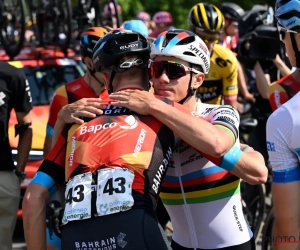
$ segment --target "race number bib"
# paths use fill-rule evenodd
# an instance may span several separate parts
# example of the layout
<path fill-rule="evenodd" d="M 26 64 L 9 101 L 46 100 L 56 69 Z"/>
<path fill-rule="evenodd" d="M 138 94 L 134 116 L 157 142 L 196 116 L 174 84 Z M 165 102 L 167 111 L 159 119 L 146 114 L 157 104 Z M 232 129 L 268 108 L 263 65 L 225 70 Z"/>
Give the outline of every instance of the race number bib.
<path fill-rule="evenodd" d="M 98 170 L 97 195 L 96 204 L 98 216 L 107 215 L 120 212 L 128 210 L 133 206 L 134 202 L 132 195 L 132 185 L 134 178 L 134 173 L 130 170 L 125 168 L 115 167 L 113 168 L 109 168 Z"/>
<path fill-rule="evenodd" d="M 91 218 L 91 193 L 92 173 L 86 173 L 77 175 L 68 181 L 65 192 L 65 206 L 64 215 L 62 221 L 63 224 L 67 224 L 69 220 L 70 221 L 86 219 Z"/>

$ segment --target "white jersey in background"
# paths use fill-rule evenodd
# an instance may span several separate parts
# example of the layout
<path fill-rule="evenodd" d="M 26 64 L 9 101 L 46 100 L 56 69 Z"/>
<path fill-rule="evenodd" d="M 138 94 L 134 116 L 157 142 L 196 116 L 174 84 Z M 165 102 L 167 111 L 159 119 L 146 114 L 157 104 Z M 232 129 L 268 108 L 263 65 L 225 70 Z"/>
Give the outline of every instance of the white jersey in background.
<path fill-rule="evenodd" d="M 296 181 L 300 181 L 300 92 L 287 102 L 278 108 L 269 118 L 267 124 L 267 146 L 269 157 L 271 167 L 273 171 L 273 183 L 286 183 Z"/>
<path fill-rule="evenodd" d="M 205 158 L 195 150 L 187 145 L 182 145 L 173 155 L 172 159 L 173 166 L 169 167 L 162 186 L 160 196 L 171 218 L 172 225 L 174 230 L 172 238 L 176 243 L 186 248 L 217 249 L 245 243 L 251 239 L 253 235 L 248 225 L 245 220 L 242 209 L 240 189 L 240 179 L 229 172 L 217 166 Z M 197 103 L 197 114 L 205 119 L 215 125 L 219 124 L 225 126 L 234 133 L 238 139 L 239 115 L 238 112 L 230 106 L 225 106 Z M 237 139 L 236 145 L 239 146 L 239 140 Z"/>

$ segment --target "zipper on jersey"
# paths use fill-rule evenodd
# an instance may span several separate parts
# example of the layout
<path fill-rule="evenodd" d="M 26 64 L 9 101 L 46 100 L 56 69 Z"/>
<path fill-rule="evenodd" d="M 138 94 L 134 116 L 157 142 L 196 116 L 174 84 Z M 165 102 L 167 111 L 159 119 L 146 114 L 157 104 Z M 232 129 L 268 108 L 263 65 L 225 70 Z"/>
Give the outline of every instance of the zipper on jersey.
<path fill-rule="evenodd" d="M 185 215 L 189 229 L 189 233 L 192 246 L 194 250 L 196 250 L 198 245 L 198 242 L 194 224 L 193 221 L 193 217 L 192 219 L 190 208 L 186 201 L 186 198 L 184 194 L 184 188 L 183 188 L 181 176 L 182 176 L 181 165 L 181 160 L 179 151 L 178 149 L 175 155 L 174 153 L 175 163 L 175 172 L 178 177 L 180 185 L 182 196 L 184 201 L 184 205 L 183 206 Z"/>

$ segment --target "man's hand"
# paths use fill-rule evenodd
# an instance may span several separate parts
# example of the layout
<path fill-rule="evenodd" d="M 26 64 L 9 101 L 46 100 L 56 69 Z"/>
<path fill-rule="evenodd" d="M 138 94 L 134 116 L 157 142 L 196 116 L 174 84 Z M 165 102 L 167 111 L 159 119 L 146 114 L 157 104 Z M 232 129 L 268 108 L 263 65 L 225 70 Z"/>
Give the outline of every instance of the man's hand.
<path fill-rule="evenodd" d="M 115 106 L 119 106 L 127 108 L 137 113 L 144 115 L 150 115 L 151 108 L 151 104 L 156 101 L 159 101 L 153 94 L 147 91 L 133 90 L 123 90 L 125 91 L 121 91 L 114 93 L 112 93 L 109 97 L 114 100 L 111 104 L 111 105 Z"/>
<path fill-rule="evenodd" d="M 248 101 L 255 102 L 255 98 L 254 95 L 249 92 L 246 92 L 243 97 L 244 97 L 244 100 Z"/>
<path fill-rule="evenodd" d="M 82 117 L 93 118 L 97 116 L 95 115 L 102 115 L 104 111 L 100 110 L 103 109 L 107 106 L 98 102 L 102 99 L 98 98 L 83 98 L 73 103 L 66 105 L 62 107 L 58 114 L 57 119 L 65 123 L 73 123 L 82 124 L 85 122 L 80 118 Z"/>

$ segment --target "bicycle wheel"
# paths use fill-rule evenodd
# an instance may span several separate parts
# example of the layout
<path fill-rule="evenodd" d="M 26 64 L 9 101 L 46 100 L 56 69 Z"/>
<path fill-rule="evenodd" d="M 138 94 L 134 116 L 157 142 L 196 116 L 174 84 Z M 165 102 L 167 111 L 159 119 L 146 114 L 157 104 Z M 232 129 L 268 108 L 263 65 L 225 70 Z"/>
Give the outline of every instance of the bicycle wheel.
<path fill-rule="evenodd" d="M 1 18 L 1 28 L 0 37 L 2 46 L 6 52 L 8 56 L 12 59 L 19 54 L 24 44 L 26 23 L 25 22 L 25 5 L 24 0 L 5 0 L 1 2 Z"/>
<path fill-rule="evenodd" d="M 272 240 L 272 233 L 274 222 L 275 217 L 274 214 L 274 208 L 272 208 L 269 213 L 265 221 L 266 221 L 263 229 L 262 238 L 262 250 L 271 250 L 273 249 Z"/>
<path fill-rule="evenodd" d="M 250 226 L 252 230 L 256 243 L 257 243 L 262 229 L 265 210 L 265 188 L 264 184 L 258 185 L 251 185 L 243 181 L 241 183 L 241 188 L 242 202 L 244 215 Z"/>

